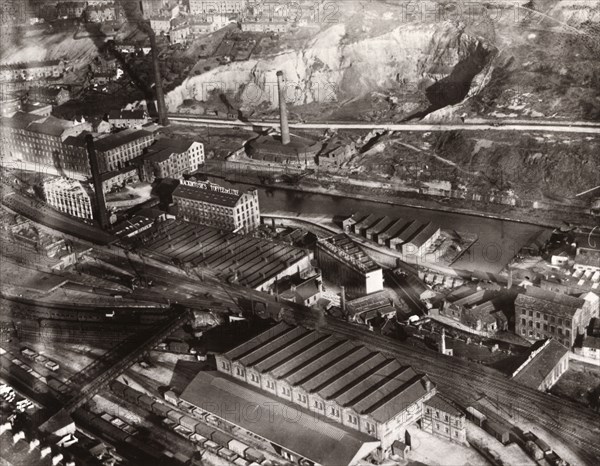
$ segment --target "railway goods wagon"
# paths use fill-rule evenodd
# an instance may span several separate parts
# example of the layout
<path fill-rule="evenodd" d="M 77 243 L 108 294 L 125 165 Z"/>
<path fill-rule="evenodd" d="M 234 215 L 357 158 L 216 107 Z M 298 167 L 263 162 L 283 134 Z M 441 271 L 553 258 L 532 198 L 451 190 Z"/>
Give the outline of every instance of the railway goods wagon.
<path fill-rule="evenodd" d="M 552 450 L 550 446 L 543 440 L 539 438 L 538 437 L 535 441 L 535 443 L 546 456 L 548 454 L 553 451 Z"/>
<path fill-rule="evenodd" d="M 251 463 L 249 461 L 241 457 L 237 457 L 233 462 L 236 466 L 247 466 Z"/>
<path fill-rule="evenodd" d="M 157 401 L 152 406 L 152 412 L 162 417 L 167 417 L 168 412 L 172 410 L 173 409 Z"/>
<path fill-rule="evenodd" d="M 155 401 L 156 400 L 152 399 L 149 395 L 143 394 L 138 398 L 138 405 L 147 410 L 150 411 L 152 410 L 152 406 Z"/>
<path fill-rule="evenodd" d="M 525 444 L 524 448 L 530 457 L 537 461 L 537 460 L 541 460 L 544 456 L 544 454 L 540 447 L 535 444 L 535 442 L 528 440 Z"/>
<path fill-rule="evenodd" d="M 234 452 L 232 451 L 227 448 L 224 447 L 219 450 L 217 454 L 221 457 L 231 462 L 237 458 L 239 456 Z"/>
<path fill-rule="evenodd" d="M 491 435 L 493 436 L 504 445 L 506 445 L 511 442 L 511 427 L 499 421 L 495 420 L 486 419 L 483 425 L 483 429 Z"/>
<path fill-rule="evenodd" d="M 220 445 L 225 446 L 229 444 L 234 439 L 233 437 L 218 430 L 216 430 L 212 433 L 211 440 L 212 440 L 220 444 Z"/>
<path fill-rule="evenodd" d="M 181 419 L 180 421 L 180 425 L 185 428 L 191 431 L 191 432 L 195 432 L 196 425 L 198 424 L 198 421 L 188 416 L 184 415 Z"/>
<path fill-rule="evenodd" d="M 53 389 L 59 392 L 65 391 L 64 390 L 64 384 L 56 379 L 49 377 L 47 379 L 47 385 Z"/>
<path fill-rule="evenodd" d="M 124 391 L 123 395 L 126 400 L 132 403 L 137 404 L 139 398 L 143 393 L 129 387 L 127 387 Z"/>
<path fill-rule="evenodd" d="M 265 455 L 262 453 L 251 447 L 250 447 L 245 450 L 245 451 L 243 456 L 247 459 L 252 462 L 258 463 L 262 463 L 265 459 Z"/>
<path fill-rule="evenodd" d="M 195 427 L 195 432 L 200 435 L 210 440 L 215 429 L 201 422 L 198 422 Z"/>
<path fill-rule="evenodd" d="M 178 424 L 179 424 L 181 420 L 184 415 L 181 413 L 177 411 L 170 409 L 167 414 L 167 418 Z"/>
<path fill-rule="evenodd" d="M 151 439 L 147 438 L 141 438 L 137 436 L 133 435 L 127 438 L 126 442 L 146 453 L 150 456 L 156 458 L 160 458 L 163 454 L 163 449 L 161 445 Z"/>
<path fill-rule="evenodd" d="M 115 442 L 124 442 L 130 435 L 122 430 L 111 423 L 104 420 L 97 416 L 93 416 L 95 417 L 91 420 L 91 424 L 102 433 L 102 435 Z"/>
<path fill-rule="evenodd" d="M 232 451 L 236 453 L 240 456 L 244 456 L 244 452 L 249 448 L 248 445 L 245 444 L 236 439 L 232 439 L 228 444 L 227 447 Z"/>
<path fill-rule="evenodd" d="M 548 463 L 553 466 L 567 466 L 568 464 L 566 461 L 561 458 L 554 452 L 550 452 L 549 454 L 545 455 L 545 458 Z"/>
<path fill-rule="evenodd" d="M 467 414 L 467 418 L 475 424 L 480 427 L 483 427 L 483 425 L 487 418 L 485 415 L 475 408 L 470 406 L 466 408 Z"/>
<path fill-rule="evenodd" d="M 221 448 L 221 446 L 215 442 L 211 440 L 207 440 L 204 444 L 203 447 L 212 452 L 213 453 L 217 453 Z"/>
<path fill-rule="evenodd" d="M 124 392 L 126 388 L 128 388 L 126 385 L 118 381 L 115 381 L 110 384 L 110 389 L 116 394 L 122 396 L 124 396 Z"/>

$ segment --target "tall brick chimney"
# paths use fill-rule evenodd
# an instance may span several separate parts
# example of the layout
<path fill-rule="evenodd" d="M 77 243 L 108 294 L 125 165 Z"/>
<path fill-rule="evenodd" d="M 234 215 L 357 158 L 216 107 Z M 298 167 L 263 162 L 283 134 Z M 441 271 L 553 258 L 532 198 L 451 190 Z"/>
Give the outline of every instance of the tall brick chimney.
<path fill-rule="evenodd" d="M 290 137 L 288 120 L 286 104 L 285 99 L 285 93 L 283 72 L 278 70 L 277 75 L 280 118 L 281 134 L 282 144 L 286 145 L 290 143 Z"/>
<path fill-rule="evenodd" d="M 95 217 L 103 230 L 106 230 L 110 224 L 108 216 L 104 194 L 100 168 L 94 143 L 94 137 L 89 133 L 86 137 L 86 142 L 89 161 L 91 170 L 94 189 L 95 204 L 96 202 Z"/>

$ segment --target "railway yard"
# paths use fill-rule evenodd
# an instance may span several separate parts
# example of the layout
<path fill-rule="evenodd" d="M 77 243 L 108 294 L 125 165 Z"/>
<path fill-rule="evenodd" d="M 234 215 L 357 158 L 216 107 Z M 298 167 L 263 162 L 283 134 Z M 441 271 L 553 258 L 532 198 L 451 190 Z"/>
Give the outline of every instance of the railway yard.
<path fill-rule="evenodd" d="M 15 285 L 0 297 L 1 381 L 24 400 L 14 397 L 23 409 L 4 402 L 2 439 L 23 435 L 30 442 L 39 437 L 40 447 L 25 450 L 18 439 L 11 453 L 32 465 L 32 450 L 49 450 L 44 461 L 71 459 L 77 464 L 137 464 L 158 461 L 162 464 L 186 464 L 192 459 L 208 465 L 283 465 L 291 462 L 268 440 L 226 423 L 178 398 L 199 372 L 216 367 L 215 357 L 241 338 L 240 327 L 250 336 L 280 321 L 348 339 L 428 376 L 442 394 L 460 407 L 479 406 L 496 425 L 506 425 L 507 438 L 494 444 L 495 460 L 485 448 L 481 461 L 496 464 L 512 464 L 510 459 L 523 455 L 527 438 L 543 439 L 551 448 L 538 464 L 597 464 L 600 454 L 600 415 L 583 405 L 520 385 L 495 368 L 445 355 L 409 339 L 404 342 L 293 302 L 280 302 L 276 296 L 260 291 L 261 287 L 301 261 L 310 262 L 310 252 L 289 245 L 174 221 L 158 223 L 130 240 L 116 241 L 103 236 L 94 241 L 94 228 L 85 226 L 81 244 L 93 249 L 95 255 L 83 257 L 76 267 L 39 272 L 32 265 L 10 262 L 11 280 Z M 388 287 L 395 288 L 416 315 L 426 314 L 426 308 L 403 278 L 386 269 L 384 275 Z M 66 417 L 75 421 L 69 434 L 52 427 Z M 8 206 L 27 216 L 29 208 L 10 197 Z M 51 275 L 36 289 L 36 273 Z M 41 424 L 42 435 L 31 428 Z M 18 276 L 28 277 L 20 284 Z"/>

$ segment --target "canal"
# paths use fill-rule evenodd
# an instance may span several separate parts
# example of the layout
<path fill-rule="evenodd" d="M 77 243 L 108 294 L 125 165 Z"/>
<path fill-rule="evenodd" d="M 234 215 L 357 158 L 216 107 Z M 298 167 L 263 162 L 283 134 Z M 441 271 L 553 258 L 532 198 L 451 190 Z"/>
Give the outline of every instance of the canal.
<path fill-rule="evenodd" d="M 309 193 L 274 187 L 259 187 L 259 198 L 261 213 L 272 213 L 295 215 L 301 213 L 328 216 L 332 218 L 348 216 L 358 211 L 399 218 L 413 219 L 425 222 L 435 222 L 444 229 L 467 233 L 474 233 L 478 235 L 478 241 L 452 265 L 454 269 L 472 272 L 482 272 L 495 274 L 502 270 L 535 233 L 542 231 L 543 227 L 511 221 L 474 216 L 446 211 L 431 210 L 337 196 Z M 242 190 L 253 186 L 243 183 L 230 183 L 218 177 L 211 180 L 224 186 Z"/>

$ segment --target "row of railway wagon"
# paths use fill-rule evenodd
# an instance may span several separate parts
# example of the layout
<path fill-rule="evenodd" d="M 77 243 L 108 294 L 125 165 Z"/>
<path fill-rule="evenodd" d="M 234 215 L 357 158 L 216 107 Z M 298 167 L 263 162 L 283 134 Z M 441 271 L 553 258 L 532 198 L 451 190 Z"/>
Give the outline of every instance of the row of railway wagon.
<path fill-rule="evenodd" d="M 192 418 L 166 404 L 115 380 L 111 385 L 111 389 L 119 396 L 132 403 L 136 404 L 149 411 L 163 418 L 166 424 L 171 425 L 175 432 L 194 442 L 199 446 L 238 466 L 265 466 L 273 464 L 262 453 L 228 434 L 209 425 L 212 421 L 210 416 L 205 413 L 194 413 L 194 415 L 202 417 L 202 421 Z"/>
<path fill-rule="evenodd" d="M 533 459 L 541 466 L 569 466 L 569 464 L 558 455 L 544 440 L 539 438 L 532 432 L 525 432 L 513 425 L 500 419 L 490 419 L 483 413 L 484 409 L 478 409 L 472 406 L 467 408 L 467 418 L 494 437 L 504 445 L 512 443 L 516 443 Z"/>

